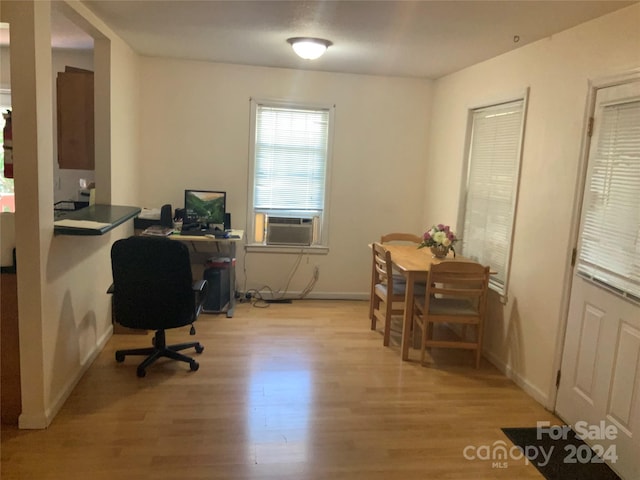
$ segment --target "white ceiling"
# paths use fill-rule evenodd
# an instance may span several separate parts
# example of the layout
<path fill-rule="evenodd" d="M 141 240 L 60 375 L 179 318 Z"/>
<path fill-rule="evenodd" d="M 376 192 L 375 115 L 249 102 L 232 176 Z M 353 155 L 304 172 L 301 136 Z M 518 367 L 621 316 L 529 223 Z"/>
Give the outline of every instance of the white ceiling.
<path fill-rule="evenodd" d="M 251 65 L 366 74 L 436 78 L 522 46 L 636 2 L 608 0 L 563 1 L 559 0 L 533 1 L 463 1 L 459 0 L 433 1 L 360 0 L 356 1 L 214 0 L 84 0 L 85 4 L 140 54 Z M 52 23 L 53 46 L 63 48 L 92 48 L 91 38 L 54 12 Z M 286 40 L 295 36 L 311 36 L 329 39 L 334 43 L 324 56 L 314 61 L 297 59 Z"/>

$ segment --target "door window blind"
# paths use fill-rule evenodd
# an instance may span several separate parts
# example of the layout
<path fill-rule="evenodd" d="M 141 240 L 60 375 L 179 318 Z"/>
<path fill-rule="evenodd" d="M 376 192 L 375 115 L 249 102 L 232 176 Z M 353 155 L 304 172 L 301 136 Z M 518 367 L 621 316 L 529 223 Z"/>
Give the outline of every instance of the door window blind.
<path fill-rule="evenodd" d="M 472 129 L 469 149 L 466 198 L 462 239 L 463 254 L 485 265 L 489 265 L 496 274 L 491 276 L 490 286 L 505 295 L 510 256 L 519 173 L 524 113 L 524 99 L 512 102 L 474 110 L 472 114 Z"/>
<path fill-rule="evenodd" d="M 601 122 L 594 152 L 590 161 L 589 174 L 586 187 L 581 237 L 577 268 L 579 273 L 609 286 L 625 295 L 631 295 L 635 301 L 640 301 L 640 101 L 636 100 L 604 106 L 601 115 L 595 120 Z"/>

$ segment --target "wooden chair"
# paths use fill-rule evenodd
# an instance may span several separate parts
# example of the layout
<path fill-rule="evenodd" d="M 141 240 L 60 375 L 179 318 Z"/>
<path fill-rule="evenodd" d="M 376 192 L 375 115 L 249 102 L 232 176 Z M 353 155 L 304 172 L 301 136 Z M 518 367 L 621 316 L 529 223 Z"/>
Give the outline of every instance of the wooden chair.
<path fill-rule="evenodd" d="M 395 232 L 393 233 L 388 233 L 380 237 L 380 243 L 384 244 L 387 243 L 414 243 L 417 249 L 421 242 L 422 244 L 422 237 L 413 233 L 401 233 Z M 394 269 L 393 276 L 396 282 L 404 282 L 405 280 L 401 273 Z"/>
<path fill-rule="evenodd" d="M 428 277 L 426 294 L 423 299 L 416 298 L 414 309 L 414 322 L 421 330 L 421 364 L 424 364 L 425 352 L 426 348 L 443 348 L 466 349 L 475 351 L 475 359 L 476 369 L 480 364 L 482 348 L 483 327 L 486 309 L 486 301 L 489 278 L 489 268 L 473 262 L 463 262 L 445 261 L 431 266 Z M 434 327 L 436 323 L 443 324 L 458 324 L 462 325 L 460 338 L 447 340 L 443 339 L 437 341 L 434 337 Z M 468 326 L 474 326 L 475 334 L 473 339 L 468 338 Z"/>
<path fill-rule="evenodd" d="M 416 249 L 423 240 L 421 236 L 411 233 L 399 233 L 389 233 L 381 236 L 380 243 L 383 244 L 389 243 L 393 243 L 416 244 Z M 397 280 L 403 280 L 402 276 L 395 273 Z"/>
<path fill-rule="evenodd" d="M 411 233 L 399 233 L 395 232 L 393 233 L 389 233 L 381 236 L 380 242 L 381 244 L 390 243 L 404 243 L 415 244 L 417 249 L 423 239 L 418 235 Z M 404 276 L 394 268 L 393 273 L 394 282 L 406 283 Z M 424 290 L 424 285 L 420 287 Z M 419 283 L 424 283 L 420 281 Z"/>
<path fill-rule="evenodd" d="M 371 329 L 376 331 L 376 326 L 378 319 L 384 323 L 383 345 L 388 346 L 390 341 L 391 325 L 391 320 L 393 315 L 404 315 L 404 306 L 406 282 L 395 281 L 392 272 L 392 263 L 391 254 L 379 243 L 373 243 L 372 248 L 373 255 L 370 308 Z M 416 287 L 416 295 L 424 294 L 424 289 Z"/>
<path fill-rule="evenodd" d="M 389 346 L 391 327 L 391 317 L 394 315 L 400 315 L 404 313 L 404 308 L 393 308 L 394 302 L 403 304 L 405 295 L 405 285 L 399 282 L 393 283 L 391 254 L 379 243 L 373 243 L 372 248 L 373 256 L 370 307 L 371 330 L 376 330 L 376 326 L 378 319 L 384 324 L 383 345 Z"/>

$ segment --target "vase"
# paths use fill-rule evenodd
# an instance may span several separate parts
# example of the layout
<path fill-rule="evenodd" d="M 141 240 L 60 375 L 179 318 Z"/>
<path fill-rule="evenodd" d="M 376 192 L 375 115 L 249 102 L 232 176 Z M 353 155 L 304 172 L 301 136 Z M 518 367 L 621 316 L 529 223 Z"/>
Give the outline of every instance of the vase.
<path fill-rule="evenodd" d="M 433 257 L 438 258 L 444 258 L 447 256 L 450 247 L 445 246 L 441 245 L 437 245 L 435 246 L 431 246 L 430 249 L 433 255 Z"/>

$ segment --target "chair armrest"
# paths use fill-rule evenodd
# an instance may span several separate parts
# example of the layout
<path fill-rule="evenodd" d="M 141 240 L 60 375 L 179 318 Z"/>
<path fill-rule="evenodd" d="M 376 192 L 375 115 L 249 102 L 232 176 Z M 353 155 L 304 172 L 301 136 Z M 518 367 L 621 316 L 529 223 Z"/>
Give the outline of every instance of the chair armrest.
<path fill-rule="evenodd" d="M 192 287 L 192 291 L 201 293 L 204 291 L 207 286 L 207 280 L 202 279 L 204 280 L 199 280 L 193 283 Z"/>
<path fill-rule="evenodd" d="M 113 294 L 114 292 L 114 284 L 112 283 L 108 289 L 106 293 L 109 294 Z"/>
<path fill-rule="evenodd" d="M 199 280 L 193 283 L 192 287 L 195 297 L 195 303 L 196 311 L 195 316 L 197 317 L 200 313 L 203 307 L 203 305 L 207 297 L 208 289 L 208 284 L 207 280 Z"/>

